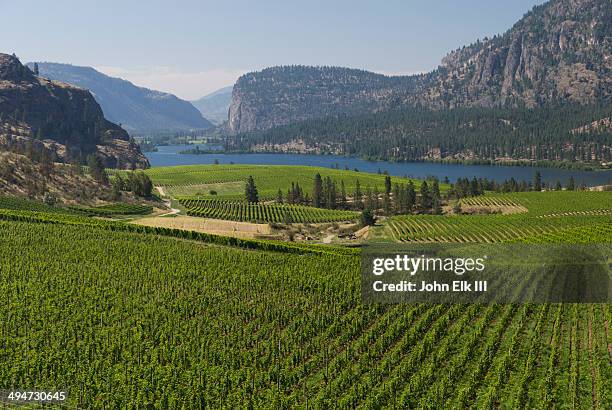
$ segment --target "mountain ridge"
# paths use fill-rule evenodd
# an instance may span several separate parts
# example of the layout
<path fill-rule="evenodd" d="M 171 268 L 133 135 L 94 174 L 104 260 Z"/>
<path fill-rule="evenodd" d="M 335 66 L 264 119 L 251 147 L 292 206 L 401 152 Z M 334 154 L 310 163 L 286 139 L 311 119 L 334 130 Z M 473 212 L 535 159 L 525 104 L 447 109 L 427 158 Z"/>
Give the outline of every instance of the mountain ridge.
<path fill-rule="evenodd" d="M 338 67 L 319 67 L 297 66 L 272 67 L 258 72 L 248 73 L 238 79 L 234 87 L 227 128 L 231 134 L 264 130 L 301 121 L 341 114 L 370 113 L 392 109 L 423 106 L 432 109 L 450 109 L 458 107 L 537 107 L 565 102 L 587 104 L 610 100 L 612 92 L 612 3 L 607 0 L 553 0 L 533 8 L 504 33 L 452 51 L 445 56 L 437 69 L 422 75 L 389 77 L 361 70 Z"/>
<path fill-rule="evenodd" d="M 36 63 L 41 76 L 71 84 L 90 91 L 109 120 L 121 124 L 125 129 L 134 134 L 181 131 L 195 129 L 207 129 L 213 126 L 190 102 L 180 99 L 172 94 L 137 86 L 129 81 L 104 74 L 91 67 L 77 66 L 68 64 L 45 62 L 30 62 L 27 67 L 33 68 Z"/>
<path fill-rule="evenodd" d="M 191 102 L 201 113 L 207 119 L 217 125 L 219 125 L 228 120 L 228 111 L 231 103 L 233 86 L 224 87 Z"/>

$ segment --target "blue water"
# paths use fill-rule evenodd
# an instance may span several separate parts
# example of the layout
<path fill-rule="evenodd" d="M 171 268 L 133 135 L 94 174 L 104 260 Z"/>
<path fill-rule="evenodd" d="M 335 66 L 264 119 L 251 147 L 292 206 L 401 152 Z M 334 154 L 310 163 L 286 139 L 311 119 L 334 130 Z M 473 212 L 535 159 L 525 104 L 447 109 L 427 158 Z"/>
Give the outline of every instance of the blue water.
<path fill-rule="evenodd" d="M 470 178 L 474 177 L 500 181 L 513 177 L 517 180 L 532 180 L 536 171 L 540 171 L 543 180 L 550 183 L 554 183 L 558 180 L 565 184 L 569 178 L 573 175 L 577 185 L 582 183 L 588 186 L 607 184 L 612 183 L 612 171 L 582 171 L 550 168 L 528 167 L 447 164 L 429 163 L 398 163 L 382 161 L 367 161 L 362 159 L 331 155 L 269 154 L 254 153 L 250 154 L 209 154 L 193 155 L 177 154 L 183 150 L 194 148 L 194 146 L 174 145 L 158 147 L 159 152 L 145 153 L 153 167 L 202 164 L 212 164 L 217 160 L 222 164 L 253 164 L 318 166 L 327 168 L 338 165 L 341 170 L 347 166 L 352 170 L 356 168 L 361 171 L 375 173 L 379 171 L 388 171 L 389 175 L 423 178 L 434 176 L 442 180 L 446 177 L 453 181 L 460 177 Z M 211 149 L 202 145 L 200 149 Z"/>

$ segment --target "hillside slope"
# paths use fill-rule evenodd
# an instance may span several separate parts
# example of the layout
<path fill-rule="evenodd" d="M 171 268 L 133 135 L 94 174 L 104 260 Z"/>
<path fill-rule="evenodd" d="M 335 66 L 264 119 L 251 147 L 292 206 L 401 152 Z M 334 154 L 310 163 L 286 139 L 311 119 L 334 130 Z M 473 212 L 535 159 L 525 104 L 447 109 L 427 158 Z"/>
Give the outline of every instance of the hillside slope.
<path fill-rule="evenodd" d="M 107 167 L 126 168 L 147 168 L 149 164 L 137 145 L 131 141 L 127 133 L 119 126 L 105 119 L 100 107 L 88 91 L 66 84 L 36 76 L 14 56 L 0 53 L 0 150 L 20 152 L 26 150 L 29 145 L 36 145 L 38 150 L 43 144 L 56 161 L 67 162 L 74 160 L 84 161 L 86 156 L 91 153 L 98 153 Z"/>
<path fill-rule="evenodd" d="M 207 119 L 203 118 L 199 111 L 187 101 L 182 100 L 171 94 L 136 86 L 129 81 L 105 75 L 90 67 L 82 67 L 56 63 L 38 62 L 39 71 L 41 76 L 71 84 L 90 90 L 96 100 L 100 105 L 106 117 L 111 121 L 118 123 L 131 133 L 142 133 L 211 128 L 213 126 Z M 33 68 L 34 63 L 29 63 L 28 67 Z"/>
<path fill-rule="evenodd" d="M 365 71 L 334 67 L 275 67 L 242 76 L 235 84 L 229 114 L 228 129 L 232 134 L 266 129 L 305 120 L 341 114 L 351 114 L 423 106 L 433 109 L 445 109 L 459 107 L 533 107 L 562 103 L 590 104 L 609 101 L 612 91 L 612 3 L 608 0 L 553 0 L 530 11 L 510 29 L 502 35 L 480 41 L 452 52 L 445 57 L 437 69 L 425 75 L 389 77 Z"/>
<path fill-rule="evenodd" d="M 232 97 L 233 86 L 225 87 L 207 95 L 197 100 L 191 102 L 201 113 L 206 118 L 218 126 L 227 120 L 229 107 L 231 103 Z"/>

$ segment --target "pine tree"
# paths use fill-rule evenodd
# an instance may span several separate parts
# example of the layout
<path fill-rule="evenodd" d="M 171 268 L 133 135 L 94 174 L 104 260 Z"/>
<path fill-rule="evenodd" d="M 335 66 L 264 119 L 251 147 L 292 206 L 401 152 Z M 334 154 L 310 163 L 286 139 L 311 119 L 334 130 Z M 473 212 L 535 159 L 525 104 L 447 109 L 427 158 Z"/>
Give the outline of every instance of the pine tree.
<path fill-rule="evenodd" d="M 471 181 L 470 186 L 470 195 L 473 196 L 477 196 L 480 194 L 478 181 L 475 176 Z"/>
<path fill-rule="evenodd" d="M 346 192 L 345 185 L 343 180 L 341 180 L 341 184 L 340 189 L 341 189 L 340 196 L 340 203 L 342 208 L 345 209 L 347 208 L 347 197 Z"/>
<path fill-rule="evenodd" d="M 460 214 L 462 213 L 462 209 L 461 202 L 458 200 L 454 203 L 453 208 L 453 212 L 456 214 Z"/>
<path fill-rule="evenodd" d="M 90 174 L 94 179 L 100 183 L 104 184 L 108 184 L 108 175 L 107 175 L 101 158 L 96 154 L 90 154 L 87 158 L 87 162 L 89 169 Z"/>
<path fill-rule="evenodd" d="M 353 197 L 354 207 L 356 209 L 362 209 L 363 207 L 363 194 L 361 190 L 360 183 L 359 179 L 357 179 L 355 185 L 355 189 Z"/>
<path fill-rule="evenodd" d="M 361 214 L 360 221 L 361 219 L 361 225 L 364 226 L 370 226 L 375 224 L 375 219 L 373 211 L 370 209 L 365 209 Z"/>
<path fill-rule="evenodd" d="M 375 186 L 373 190 L 373 209 L 376 210 L 380 208 L 380 193 L 377 186 Z"/>
<path fill-rule="evenodd" d="M 114 201 L 119 201 L 121 198 L 121 193 L 123 189 L 123 178 L 119 175 L 118 175 L 113 179 L 112 184 L 112 197 Z"/>
<path fill-rule="evenodd" d="M 54 164 L 51 158 L 49 151 L 43 146 L 41 149 L 40 160 L 40 171 L 43 176 L 48 177 L 50 176 L 53 171 L 54 167 Z"/>
<path fill-rule="evenodd" d="M 245 192 L 246 201 L 250 203 L 258 203 L 259 201 L 258 193 L 253 176 L 249 176 L 246 183 Z"/>
<path fill-rule="evenodd" d="M 432 205 L 431 196 L 428 185 L 426 181 L 423 181 L 420 188 L 419 206 L 421 210 L 426 211 L 431 209 Z"/>
<path fill-rule="evenodd" d="M 541 175 L 539 171 L 536 171 L 534 179 L 533 188 L 534 191 L 540 192 L 542 189 L 542 180 Z"/>
<path fill-rule="evenodd" d="M 407 212 L 411 212 L 416 204 L 416 193 L 414 185 L 414 183 L 410 180 L 407 185 L 406 192 L 406 207 L 405 211 Z"/>
<path fill-rule="evenodd" d="M 441 197 L 439 186 L 439 183 L 437 179 L 435 179 L 432 184 L 432 191 L 431 189 L 432 198 L 436 198 L 436 196 L 439 200 Z"/>
<path fill-rule="evenodd" d="M 575 181 L 573 177 L 574 176 L 570 176 L 569 180 L 566 186 L 566 190 L 570 191 L 574 191 L 575 189 Z"/>
<path fill-rule="evenodd" d="M 318 208 L 322 206 L 323 202 L 323 182 L 320 174 L 318 172 L 315 176 L 314 180 L 312 198 L 312 202 L 313 206 Z"/>
<path fill-rule="evenodd" d="M 276 203 L 277 202 L 279 204 L 283 204 L 283 194 L 280 188 L 277 193 Z"/>
<path fill-rule="evenodd" d="M 388 174 L 386 177 L 385 175 L 385 194 L 390 195 L 392 187 L 391 178 Z"/>
<path fill-rule="evenodd" d="M 436 196 L 432 197 L 432 210 L 433 214 L 437 215 L 441 215 L 443 211 L 442 209 L 441 202 L 439 196 Z"/>

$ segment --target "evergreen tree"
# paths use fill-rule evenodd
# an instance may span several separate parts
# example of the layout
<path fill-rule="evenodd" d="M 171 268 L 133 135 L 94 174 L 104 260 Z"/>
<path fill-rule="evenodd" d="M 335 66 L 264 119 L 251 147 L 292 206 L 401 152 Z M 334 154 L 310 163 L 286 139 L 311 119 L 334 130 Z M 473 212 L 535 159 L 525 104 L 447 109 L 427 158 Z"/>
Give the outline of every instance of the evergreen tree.
<path fill-rule="evenodd" d="M 574 191 L 576 187 L 575 186 L 575 181 L 573 177 L 574 176 L 570 176 L 570 177 L 566 186 L 566 190 L 570 191 Z"/>
<path fill-rule="evenodd" d="M 343 180 L 341 180 L 340 191 L 341 189 L 340 196 L 340 203 L 342 208 L 345 209 L 347 208 L 347 197 L 346 192 L 345 185 Z"/>
<path fill-rule="evenodd" d="M 373 209 L 376 210 L 380 208 L 380 193 L 377 186 L 375 186 L 372 193 L 373 197 Z"/>
<path fill-rule="evenodd" d="M 253 176 L 249 176 L 246 183 L 245 192 L 246 201 L 249 203 L 258 203 L 259 201 L 258 193 Z"/>
<path fill-rule="evenodd" d="M 366 189 L 365 200 L 365 208 L 368 209 L 372 210 L 374 207 L 375 206 L 373 197 L 373 193 L 371 187 L 368 186 Z"/>
<path fill-rule="evenodd" d="M 48 177 L 52 174 L 54 168 L 54 164 L 50 154 L 48 150 L 44 146 L 41 148 L 40 161 L 40 171 L 43 176 Z"/>
<path fill-rule="evenodd" d="M 431 196 L 428 185 L 426 181 L 423 181 L 420 188 L 419 207 L 422 211 L 426 211 L 431 209 L 432 205 L 432 201 Z"/>
<path fill-rule="evenodd" d="M 319 208 L 322 206 L 323 202 L 323 182 L 320 174 L 318 173 L 315 175 L 313 187 L 312 200 L 313 206 Z"/>
<path fill-rule="evenodd" d="M 401 213 L 402 207 L 402 197 L 400 185 L 396 182 L 393 187 L 393 195 L 391 203 L 392 211 L 396 213 Z"/>
<path fill-rule="evenodd" d="M 458 200 L 454 203 L 453 208 L 453 212 L 456 214 L 460 214 L 462 213 L 462 209 L 461 202 Z"/>
<path fill-rule="evenodd" d="M 36 76 L 39 76 L 39 67 L 37 63 L 35 61 L 34 65 L 33 72 Z"/>
<path fill-rule="evenodd" d="M 118 175 L 113 179 L 112 184 L 112 197 L 114 201 L 119 201 L 121 198 L 121 193 L 123 189 L 123 178 L 120 176 L 122 175 Z"/>
<path fill-rule="evenodd" d="M 406 205 L 405 212 L 411 212 L 416 204 L 416 193 L 413 181 L 411 180 L 410 180 L 407 185 L 406 192 Z"/>
<path fill-rule="evenodd" d="M 433 214 L 437 215 L 441 215 L 443 211 L 442 209 L 441 202 L 439 196 L 433 196 L 432 199 L 432 210 Z"/>
<path fill-rule="evenodd" d="M 370 209 L 365 209 L 361 214 L 360 219 L 362 227 L 363 226 L 371 226 L 375 224 L 375 219 L 373 211 Z"/>
<path fill-rule="evenodd" d="M 541 175 L 539 171 L 536 171 L 534 179 L 533 188 L 534 191 L 540 192 L 542 189 L 542 180 Z"/>
<path fill-rule="evenodd" d="M 335 209 L 337 205 L 336 190 L 336 186 L 334 181 L 329 176 L 325 178 L 324 192 L 325 192 L 324 198 L 325 200 L 325 207 L 329 209 Z"/>
<path fill-rule="evenodd" d="M 101 158 L 96 154 L 90 154 L 87 158 L 87 163 L 89 168 L 89 172 L 92 177 L 98 182 L 106 185 L 109 181 Z"/>
<path fill-rule="evenodd" d="M 385 178 L 385 194 L 390 195 L 392 187 L 391 178 L 389 175 L 386 175 Z"/>
<path fill-rule="evenodd" d="M 359 179 L 357 179 L 355 185 L 355 190 L 353 196 L 354 208 L 357 209 L 362 209 L 363 207 L 363 194 L 361 190 L 360 183 Z"/>
<path fill-rule="evenodd" d="M 555 190 L 557 191 L 561 191 L 562 190 L 562 186 L 560 181 L 558 179 L 555 186 Z"/>
<path fill-rule="evenodd" d="M 283 204 L 283 194 L 280 188 L 277 193 L 276 203 L 277 202 L 279 204 Z"/>
<path fill-rule="evenodd" d="M 436 198 L 440 199 L 441 197 L 439 185 L 439 183 L 437 179 L 434 179 L 432 185 L 432 191 L 431 189 L 432 198 Z"/>
<path fill-rule="evenodd" d="M 475 176 L 471 181 L 470 186 L 470 195 L 473 196 L 477 196 L 480 194 L 478 181 Z"/>

